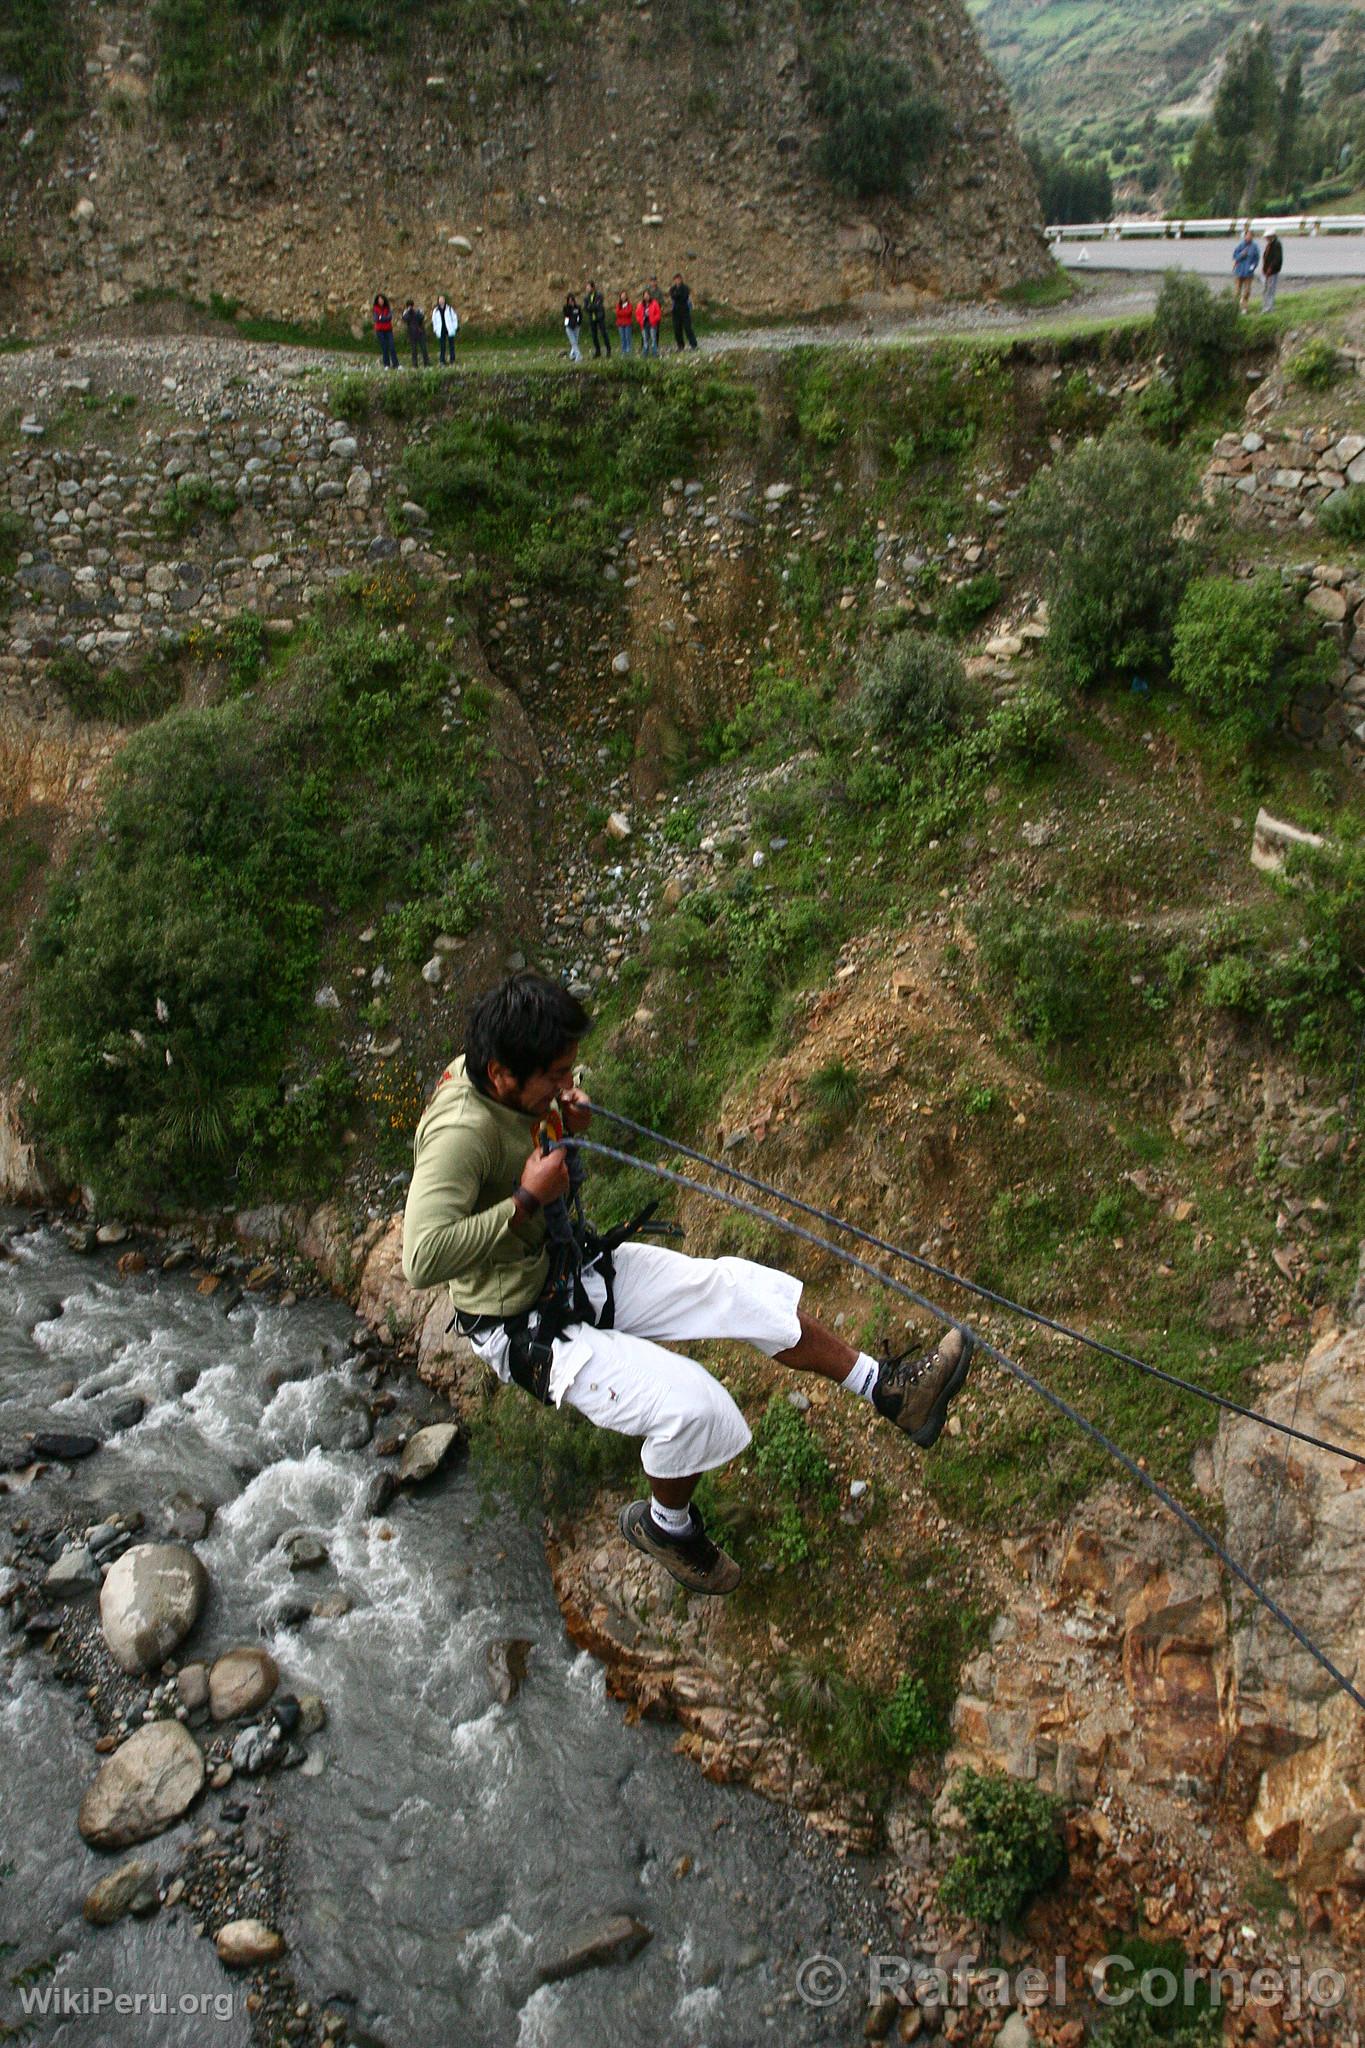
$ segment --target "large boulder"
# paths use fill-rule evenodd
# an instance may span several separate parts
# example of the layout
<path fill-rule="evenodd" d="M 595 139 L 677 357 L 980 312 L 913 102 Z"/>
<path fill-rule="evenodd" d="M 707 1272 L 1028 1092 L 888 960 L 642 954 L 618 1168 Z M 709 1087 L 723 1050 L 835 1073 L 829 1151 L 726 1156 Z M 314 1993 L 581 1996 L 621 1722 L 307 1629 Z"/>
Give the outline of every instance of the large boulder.
<path fill-rule="evenodd" d="M 455 1445 L 459 1432 L 455 1425 L 442 1423 L 430 1425 L 415 1432 L 405 1446 L 399 1472 L 399 1483 L 406 1486 L 418 1484 L 433 1475 Z"/>
<path fill-rule="evenodd" d="M 128 1550 L 112 1567 L 105 1580 L 100 1599 L 100 1624 L 111 1653 L 124 1671 L 134 1676 L 159 1666 L 188 1635 L 202 1610 L 208 1587 L 206 1571 L 193 1551 L 178 1544 L 143 1544 Z"/>
<path fill-rule="evenodd" d="M 78 1819 L 80 1833 L 93 1848 L 119 1850 L 153 1837 L 177 1821 L 201 1791 L 205 1775 L 204 1758 L 192 1735 L 176 1720 L 145 1723 L 106 1761 L 82 1799 Z"/>

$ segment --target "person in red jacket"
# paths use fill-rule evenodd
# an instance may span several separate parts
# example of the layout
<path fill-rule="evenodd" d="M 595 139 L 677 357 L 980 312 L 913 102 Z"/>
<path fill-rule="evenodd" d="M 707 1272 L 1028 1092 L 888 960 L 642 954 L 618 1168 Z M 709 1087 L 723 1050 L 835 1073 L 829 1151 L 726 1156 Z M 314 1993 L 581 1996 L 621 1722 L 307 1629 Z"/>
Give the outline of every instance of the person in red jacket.
<path fill-rule="evenodd" d="M 651 284 L 648 295 L 648 316 L 651 338 L 651 353 L 657 356 L 659 352 L 659 337 L 662 318 L 662 307 L 657 284 Z"/>
<path fill-rule="evenodd" d="M 635 324 L 640 332 L 642 353 L 648 357 L 650 351 L 650 342 L 651 336 L 648 315 L 648 301 L 647 296 L 644 292 L 635 304 L 634 313 Z"/>
<path fill-rule="evenodd" d="M 396 346 L 393 336 L 393 314 L 390 301 L 383 293 L 376 293 L 371 310 L 371 314 L 374 330 L 379 340 L 382 362 L 385 367 L 395 369 L 399 367 Z"/>
<path fill-rule="evenodd" d="M 618 295 L 615 311 L 615 320 L 622 357 L 628 356 L 631 351 L 631 332 L 634 315 L 629 296 L 623 292 Z"/>

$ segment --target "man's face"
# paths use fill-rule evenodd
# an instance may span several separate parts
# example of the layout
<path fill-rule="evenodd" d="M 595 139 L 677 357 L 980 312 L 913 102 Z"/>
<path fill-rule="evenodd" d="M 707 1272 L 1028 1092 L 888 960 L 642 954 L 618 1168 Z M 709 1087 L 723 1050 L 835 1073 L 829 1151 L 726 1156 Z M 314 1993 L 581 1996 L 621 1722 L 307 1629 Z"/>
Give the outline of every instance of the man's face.
<path fill-rule="evenodd" d="M 529 1117 L 541 1118 L 546 1115 L 560 1094 L 572 1087 L 579 1045 L 575 1042 L 567 1046 L 545 1069 L 538 1071 L 519 1084 L 511 1073 L 494 1062 L 490 1064 L 490 1078 L 498 1098 Z"/>

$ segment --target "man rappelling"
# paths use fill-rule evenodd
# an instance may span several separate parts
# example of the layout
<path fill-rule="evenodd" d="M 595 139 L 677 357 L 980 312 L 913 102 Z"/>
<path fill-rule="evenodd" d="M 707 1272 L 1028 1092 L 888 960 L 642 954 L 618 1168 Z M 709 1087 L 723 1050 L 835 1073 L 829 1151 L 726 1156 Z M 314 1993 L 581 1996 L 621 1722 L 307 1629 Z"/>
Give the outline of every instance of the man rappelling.
<path fill-rule="evenodd" d="M 954 1326 L 928 1354 L 876 1358 L 856 1350 L 802 1309 L 800 1279 L 741 1258 L 700 1259 L 641 1240 L 637 1225 L 600 1238 L 583 1223 L 571 1139 L 586 1131 L 592 1111 L 573 1079 L 579 1045 L 592 1025 L 587 1010 L 566 988 L 531 972 L 495 986 L 470 1012 L 464 1057 L 448 1068 L 417 1129 L 403 1240 L 404 1274 L 415 1288 L 448 1284 L 457 1326 L 501 1379 L 514 1381 L 543 1403 L 574 1408 L 596 1425 L 642 1439 L 641 1460 L 651 1492 L 620 1512 L 622 1536 L 694 1593 L 729 1594 L 742 1577 L 738 1564 L 709 1538 L 692 1495 L 701 1474 L 727 1464 L 750 1443 L 750 1429 L 728 1391 L 696 1361 L 664 1346 L 714 1339 L 745 1342 L 794 1370 L 818 1374 L 866 1401 L 923 1449 L 934 1444 L 970 1368 L 974 1340 Z"/>

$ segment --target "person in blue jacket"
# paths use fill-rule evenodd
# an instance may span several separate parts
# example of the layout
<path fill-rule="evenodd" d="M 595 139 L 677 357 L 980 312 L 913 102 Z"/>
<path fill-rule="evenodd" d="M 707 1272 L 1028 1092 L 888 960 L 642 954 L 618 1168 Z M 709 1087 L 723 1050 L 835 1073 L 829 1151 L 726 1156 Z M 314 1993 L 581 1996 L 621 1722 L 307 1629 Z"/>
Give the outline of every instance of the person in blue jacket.
<path fill-rule="evenodd" d="M 1245 311 L 1249 307 L 1252 284 L 1260 265 L 1261 251 L 1252 231 L 1252 226 L 1249 220 L 1244 225 L 1242 237 L 1234 248 L 1232 262 L 1239 309 Z"/>

